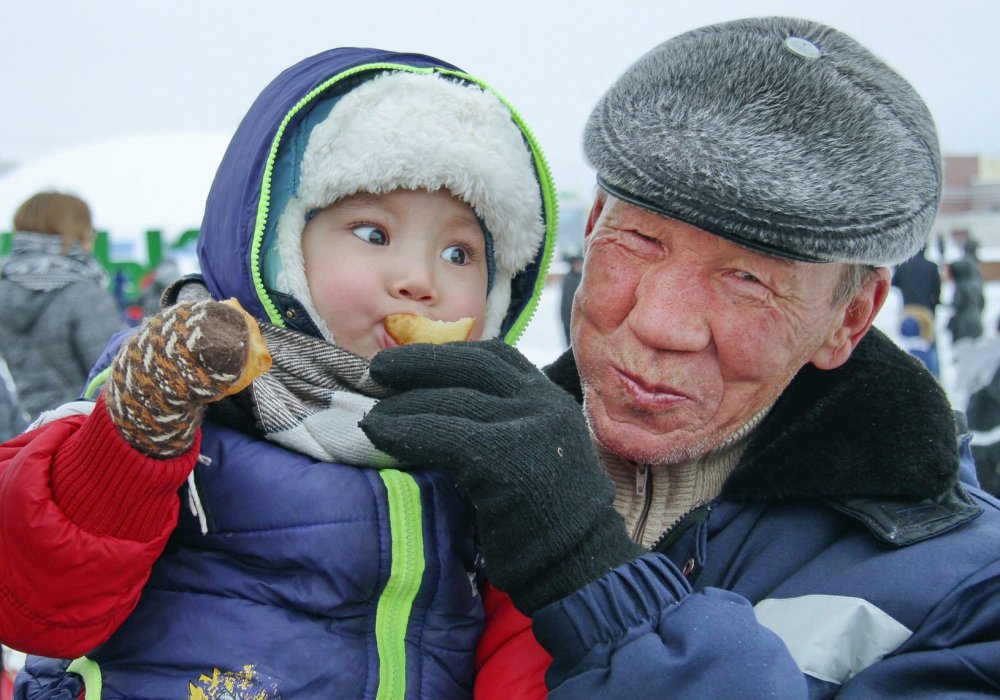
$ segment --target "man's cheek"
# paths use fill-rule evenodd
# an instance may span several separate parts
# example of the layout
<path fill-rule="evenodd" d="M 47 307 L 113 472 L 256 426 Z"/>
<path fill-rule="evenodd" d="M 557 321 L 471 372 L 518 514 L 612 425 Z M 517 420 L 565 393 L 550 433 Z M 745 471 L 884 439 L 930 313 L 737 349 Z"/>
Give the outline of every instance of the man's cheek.
<path fill-rule="evenodd" d="M 574 315 L 584 316 L 593 324 L 603 327 L 616 327 L 627 317 L 634 303 L 636 278 L 634 267 L 625 264 L 618 255 L 601 255 L 593 258 L 588 264 L 575 298 Z"/>

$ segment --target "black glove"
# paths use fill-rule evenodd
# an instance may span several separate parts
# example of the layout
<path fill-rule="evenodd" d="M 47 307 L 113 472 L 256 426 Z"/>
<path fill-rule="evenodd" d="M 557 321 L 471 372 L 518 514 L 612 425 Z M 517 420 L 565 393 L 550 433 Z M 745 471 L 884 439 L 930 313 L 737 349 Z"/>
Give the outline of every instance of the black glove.
<path fill-rule="evenodd" d="M 646 551 L 627 537 L 622 517 L 612 508 L 615 487 L 599 465 L 580 406 L 513 348 L 497 340 L 485 342 L 403 346 L 379 352 L 372 360 L 370 370 L 373 380 L 399 393 L 381 400 L 359 424 L 374 445 L 411 467 L 426 467 L 446 471 L 470 496 L 476 508 L 488 576 L 497 587 L 509 593 L 516 607 L 527 614 L 563 597 Z"/>

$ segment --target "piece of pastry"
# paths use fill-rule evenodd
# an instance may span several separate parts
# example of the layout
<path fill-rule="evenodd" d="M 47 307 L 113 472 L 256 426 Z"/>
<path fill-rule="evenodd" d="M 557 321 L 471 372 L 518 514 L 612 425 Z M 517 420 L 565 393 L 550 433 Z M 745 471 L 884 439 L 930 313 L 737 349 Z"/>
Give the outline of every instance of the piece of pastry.
<path fill-rule="evenodd" d="M 236 380 L 221 396 L 227 396 L 235 394 L 247 387 L 257 377 L 268 371 L 272 364 L 272 359 L 265 341 L 262 336 L 257 322 L 250 314 L 246 312 L 235 298 L 230 298 L 220 303 L 236 308 L 243 315 L 246 326 L 248 347 L 247 356 L 242 372 Z"/>
<path fill-rule="evenodd" d="M 415 314 L 403 313 L 389 315 L 384 320 L 383 324 L 390 337 L 400 345 L 419 343 L 441 344 L 443 343 L 468 340 L 472 332 L 476 318 L 467 317 L 454 321 L 436 321 Z"/>

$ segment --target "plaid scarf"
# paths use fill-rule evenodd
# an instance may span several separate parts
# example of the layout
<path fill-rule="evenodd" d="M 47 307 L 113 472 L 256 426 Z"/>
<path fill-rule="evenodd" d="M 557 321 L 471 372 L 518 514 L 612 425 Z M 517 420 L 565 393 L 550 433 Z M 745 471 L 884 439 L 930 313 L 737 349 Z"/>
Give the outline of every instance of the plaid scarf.
<path fill-rule="evenodd" d="M 254 380 L 250 388 L 235 397 L 236 401 L 248 403 L 266 439 L 320 460 L 362 466 L 388 467 L 395 464 L 394 459 L 374 448 L 357 424 L 376 402 L 376 395 L 383 392 L 368 375 L 368 361 L 333 344 L 293 331 L 261 322 L 261 331 L 274 361 L 270 371 Z"/>
<path fill-rule="evenodd" d="M 56 235 L 19 231 L 14 234 L 10 254 L 0 271 L 0 277 L 7 279 L 24 288 L 35 291 L 46 292 L 57 290 L 79 281 L 91 281 L 102 286 L 107 284 L 108 278 L 104 268 L 89 254 L 75 245 L 66 255 L 61 253 L 62 240 Z"/>
<path fill-rule="evenodd" d="M 272 368 L 252 382 L 250 387 L 229 399 L 253 415 L 257 426 L 267 440 L 322 461 L 382 468 L 394 466 L 396 460 L 374 447 L 356 424 L 386 392 L 369 377 L 367 360 L 333 344 L 287 329 L 258 321 L 272 358 Z M 178 297 L 180 301 L 211 299 L 204 285 L 189 283 L 182 287 Z"/>

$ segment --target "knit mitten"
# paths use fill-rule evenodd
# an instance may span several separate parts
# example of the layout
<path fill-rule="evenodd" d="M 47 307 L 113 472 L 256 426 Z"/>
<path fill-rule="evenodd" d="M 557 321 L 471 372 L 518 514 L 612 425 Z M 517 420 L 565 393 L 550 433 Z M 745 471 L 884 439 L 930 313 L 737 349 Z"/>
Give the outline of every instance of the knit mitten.
<path fill-rule="evenodd" d="M 140 330 L 123 344 L 112 363 L 110 378 L 104 388 L 104 397 L 109 413 L 119 432 L 128 443 L 144 454 L 160 459 L 178 456 L 190 449 L 207 405 L 242 390 L 258 375 L 269 369 L 271 360 L 256 322 L 233 300 L 226 302 L 207 301 L 178 303 L 149 318 Z"/>
<path fill-rule="evenodd" d="M 623 520 L 613 508 L 614 487 L 598 462 L 580 406 L 569 394 L 553 384 L 515 349 L 497 340 L 477 343 L 402 346 L 375 354 L 369 372 L 377 382 L 400 393 L 382 399 L 359 424 L 375 446 L 400 460 L 405 466 L 433 468 L 448 472 L 458 485 L 466 489 L 475 505 L 487 573 L 493 584 L 510 594 L 516 608 L 527 614 L 561 598 L 646 551 L 627 537 Z"/>

